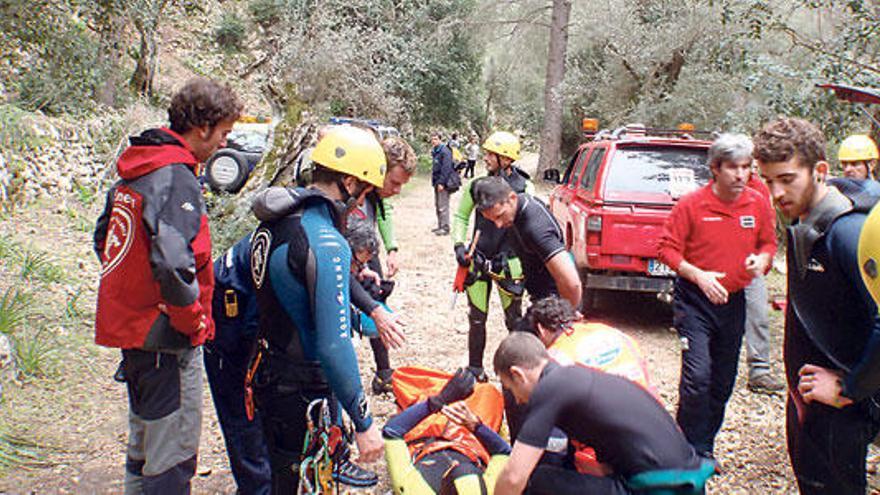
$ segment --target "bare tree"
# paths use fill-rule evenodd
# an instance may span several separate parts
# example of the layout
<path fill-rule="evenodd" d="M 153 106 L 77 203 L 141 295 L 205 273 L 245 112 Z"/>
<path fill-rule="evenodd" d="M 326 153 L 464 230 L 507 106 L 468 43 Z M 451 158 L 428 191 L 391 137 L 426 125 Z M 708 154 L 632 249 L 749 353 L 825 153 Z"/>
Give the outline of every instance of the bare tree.
<path fill-rule="evenodd" d="M 135 70 L 129 83 L 132 90 L 139 94 L 146 95 L 153 95 L 153 82 L 158 66 L 158 46 L 156 38 L 160 19 L 169 0 L 132 0 L 128 6 L 130 15 L 140 37 L 140 47 L 137 53 Z"/>
<path fill-rule="evenodd" d="M 544 115 L 539 158 L 537 172 L 539 176 L 547 169 L 555 167 L 560 160 L 560 152 L 563 110 L 563 85 L 565 73 L 565 58 L 568 39 L 568 27 L 571 8 L 571 0 L 553 0 L 550 34 L 544 92 Z"/>

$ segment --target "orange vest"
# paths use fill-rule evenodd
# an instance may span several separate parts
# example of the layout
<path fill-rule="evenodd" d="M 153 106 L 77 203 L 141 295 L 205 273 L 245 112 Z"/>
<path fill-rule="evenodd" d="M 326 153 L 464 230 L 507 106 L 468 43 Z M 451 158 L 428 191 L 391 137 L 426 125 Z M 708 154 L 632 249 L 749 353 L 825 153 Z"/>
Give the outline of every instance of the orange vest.
<path fill-rule="evenodd" d="M 438 412 L 427 417 L 403 437 L 416 461 L 429 453 L 449 448 L 468 456 L 472 461 L 487 465 L 490 458 L 489 454 L 473 434 L 465 428 L 449 421 L 443 414 Z M 392 377 L 392 385 L 398 408 L 402 410 L 439 392 L 453 375 L 426 367 L 412 366 L 397 368 Z M 464 402 L 481 420 L 485 425 L 497 432 L 500 428 L 503 416 L 503 397 L 496 387 L 487 383 L 477 383 L 474 389 L 474 393 Z"/>

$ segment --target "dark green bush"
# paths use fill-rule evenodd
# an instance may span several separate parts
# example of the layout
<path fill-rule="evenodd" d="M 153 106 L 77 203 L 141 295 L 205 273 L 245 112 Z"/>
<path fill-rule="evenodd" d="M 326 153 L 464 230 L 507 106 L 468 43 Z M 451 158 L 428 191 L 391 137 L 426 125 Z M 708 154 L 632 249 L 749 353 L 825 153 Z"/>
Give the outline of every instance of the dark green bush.
<path fill-rule="evenodd" d="M 215 40 L 220 47 L 229 51 L 237 51 L 241 49 L 247 34 L 246 27 L 244 23 L 239 17 L 232 13 L 225 13 L 221 19 L 219 25 L 215 28 L 214 33 Z"/>
<path fill-rule="evenodd" d="M 248 9 L 251 16 L 256 24 L 264 28 L 270 27 L 278 23 L 282 16 L 285 6 L 285 0 L 252 0 L 249 4 Z"/>

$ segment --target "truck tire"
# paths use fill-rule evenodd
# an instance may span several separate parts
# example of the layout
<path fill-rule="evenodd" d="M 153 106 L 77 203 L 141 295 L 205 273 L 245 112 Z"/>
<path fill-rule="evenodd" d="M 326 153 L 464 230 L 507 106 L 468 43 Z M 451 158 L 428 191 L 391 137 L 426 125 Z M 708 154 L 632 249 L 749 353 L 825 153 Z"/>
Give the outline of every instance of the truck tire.
<path fill-rule="evenodd" d="M 245 157 L 237 151 L 232 149 L 222 149 L 214 154 L 208 161 L 206 165 L 205 174 L 206 179 L 210 187 L 216 191 L 221 191 L 233 194 L 239 191 L 245 183 L 248 177 L 250 171 Z"/>

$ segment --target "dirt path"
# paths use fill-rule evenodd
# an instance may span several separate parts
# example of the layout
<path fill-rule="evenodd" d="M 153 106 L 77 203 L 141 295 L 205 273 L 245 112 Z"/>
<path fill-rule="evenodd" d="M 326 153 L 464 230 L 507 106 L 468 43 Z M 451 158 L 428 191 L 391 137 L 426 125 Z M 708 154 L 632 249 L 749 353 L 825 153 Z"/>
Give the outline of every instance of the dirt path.
<path fill-rule="evenodd" d="M 76 327 L 77 358 L 63 364 L 59 381 L 52 383 L 38 382 L 6 393 L 7 420 L 22 427 L 21 431 L 40 435 L 41 443 L 60 447 L 48 453 L 50 467 L 9 472 L 0 482 L 0 493 L 120 493 L 126 433 L 126 398 L 124 388 L 110 379 L 119 358 L 115 350 L 97 348 L 91 341 L 90 321 Z M 450 308 L 451 282 L 455 267 L 450 236 L 436 237 L 429 230 L 436 225 L 429 181 L 417 177 L 395 202 L 395 224 L 399 241 L 402 270 L 389 304 L 406 317 L 408 342 L 403 350 L 392 354 L 392 365 L 422 364 L 450 370 L 467 363 L 465 297 L 459 297 L 454 309 Z M 712 493 L 795 493 L 784 443 L 784 405 L 782 397 L 755 395 L 745 390 L 744 364 L 727 412 L 727 420 L 718 438 L 716 453 L 726 473 L 711 483 Z M 671 317 L 668 308 L 649 297 L 601 297 L 597 317 L 636 337 L 648 359 L 654 381 L 669 410 L 673 412 L 677 397 L 679 361 L 678 338 L 668 330 Z M 194 493 L 234 493 L 234 487 L 226 459 L 224 446 L 206 385 L 199 475 L 194 481 Z M 16 217 L 0 222 L 1 233 L 24 239 L 36 233 L 19 227 L 29 221 L 64 235 L 46 237 L 57 246 L 68 248 L 86 278 L 96 279 L 97 268 L 88 249 L 88 233 L 68 231 L 62 215 L 36 213 L 30 217 Z M 505 332 L 497 300 L 493 295 L 490 311 L 486 365 Z M 367 384 L 374 368 L 367 342 L 357 342 L 363 378 Z M 381 422 L 395 410 L 389 397 L 372 397 L 372 407 Z M 781 324 L 778 314 L 773 317 L 774 358 L 779 362 Z M 385 479 L 372 493 L 386 493 L 389 488 Z M 385 476 L 383 467 L 379 463 L 373 467 Z M 10 409 L 9 404 L 24 404 Z"/>

